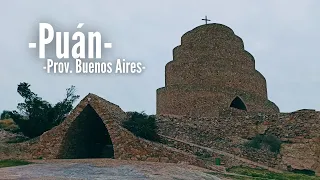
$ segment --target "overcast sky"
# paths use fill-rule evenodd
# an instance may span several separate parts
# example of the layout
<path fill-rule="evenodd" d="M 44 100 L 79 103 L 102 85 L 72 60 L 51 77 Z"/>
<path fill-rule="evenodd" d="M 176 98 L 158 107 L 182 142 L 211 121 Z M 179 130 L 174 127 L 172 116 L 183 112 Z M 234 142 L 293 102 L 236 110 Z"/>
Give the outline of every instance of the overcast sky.
<path fill-rule="evenodd" d="M 115 1 L 105 0 L 86 1 L 82 0 L 56 0 L 50 1 L 36 0 L 30 1 L 20 0 L 2 1 L 0 8 L 1 30 L 0 41 L 1 45 L 0 84 L 1 88 L 0 99 L 0 110 L 14 110 L 22 99 L 15 90 L 20 82 L 27 82 L 31 84 L 31 89 L 41 97 L 50 102 L 55 103 L 64 98 L 66 88 L 75 85 L 82 98 L 90 92 L 98 95 L 118 105 L 125 111 L 144 111 L 150 114 L 154 114 L 156 110 L 156 89 L 164 86 L 165 76 L 164 72 L 165 64 L 172 60 L 172 49 L 180 43 L 180 37 L 186 32 L 202 24 L 201 20 L 206 14 L 212 22 L 224 24 L 232 28 L 236 34 L 242 38 L 246 48 L 256 59 L 256 69 L 266 77 L 269 99 L 276 103 L 282 112 L 288 112 L 300 109 L 315 109 L 320 110 L 320 21 L 320 0 L 276 0 L 260 1 L 252 0 L 236 1 L 200 0 L 196 1 L 176 0 L 151 1 L 147 0 L 119 0 Z M 103 53 L 105 60 L 113 60 L 117 58 L 124 58 L 128 61 L 139 61 L 144 63 L 146 70 L 140 75 L 85 75 L 47 74 L 43 67 L 45 60 L 38 59 L 36 49 L 28 49 L 28 42 L 36 42 L 38 22 L 50 22 L 55 28 L 65 31 L 75 31 L 78 23 L 85 23 L 84 27 L 94 31 L 100 31 L 105 40 L 113 43 L 113 48 Z"/>

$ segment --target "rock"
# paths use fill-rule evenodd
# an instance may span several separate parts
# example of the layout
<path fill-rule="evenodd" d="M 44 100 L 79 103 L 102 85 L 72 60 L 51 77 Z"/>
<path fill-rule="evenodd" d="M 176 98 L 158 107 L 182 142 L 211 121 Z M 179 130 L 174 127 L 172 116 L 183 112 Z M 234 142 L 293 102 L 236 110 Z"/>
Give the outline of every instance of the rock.
<path fill-rule="evenodd" d="M 294 169 L 303 170 L 311 170 L 317 173 L 318 174 L 320 174 L 320 143 L 316 142 L 309 142 L 305 143 L 301 143 L 287 144 L 282 145 L 281 151 L 282 159 L 282 163 L 285 165 Z"/>

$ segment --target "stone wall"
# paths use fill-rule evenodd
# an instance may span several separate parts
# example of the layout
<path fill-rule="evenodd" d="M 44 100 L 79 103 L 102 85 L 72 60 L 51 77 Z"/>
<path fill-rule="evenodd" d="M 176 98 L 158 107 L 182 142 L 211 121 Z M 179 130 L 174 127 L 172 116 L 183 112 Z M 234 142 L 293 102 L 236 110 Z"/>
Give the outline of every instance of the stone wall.
<path fill-rule="evenodd" d="M 157 122 L 160 135 L 169 137 L 168 145 L 151 142 L 137 137 L 130 132 L 123 128 L 120 124 L 127 118 L 127 114 L 122 111 L 120 107 L 92 94 L 88 94 L 78 105 L 61 125 L 55 127 L 51 130 L 46 132 L 41 136 L 23 143 L 11 144 L 0 144 L 0 159 L 16 158 L 23 159 L 37 159 L 41 158 L 48 159 L 59 158 L 64 157 L 65 149 L 65 145 L 73 141 L 66 135 L 71 131 L 75 131 L 72 126 L 82 112 L 84 108 L 90 106 L 101 119 L 108 132 L 113 145 L 114 157 L 117 159 L 168 162 L 179 163 L 186 163 L 215 170 L 223 171 L 223 168 L 215 166 L 214 158 L 220 158 L 224 166 L 229 167 L 237 165 L 247 165 L 260 166 L 259 164 L 280 169 L 286 170 L 290 167 L 291 169 L 310 170 L 320 173 L 320 112 L 309 110 L 302 110 L 291 113 L 282 113 L 270 115 L 258 114 L 255 115 L 235 109 L 223 112 L 220 117 L 205 118 L 201 118 L 182 116 L 157 116 Z M 282 144 L 280 154 L 270 152 L 263 149 L 259 150 L 244 147 L 244 143 L 258 134 L 273 134 L 282 140 Z M 211 158 L 203 158 L 209 154 Z"/>
<path fill-rule="evenodd" d="M 215 149 L 222 150 L 247 159 L 264 164 L 270 167 L 285 169 L 289 166 L 295 169 L 307 169 L 320 173 L 320 147 L 319 149 L 320 141 L 320 112 L 309 110 L 302 110 L 291 113 L 282 113 L 270 115 L 260 114 L 256 115 L 231 112 L 225 113 L 225 117 L 199 118 L 183 116 L 158 116 L 157 122 L 159 127 L 159 134 L 167 136 L 188 142 Z M 265 150 L 249 149 L 243 145 L 258 134 L 273 134 L 282 140 L 282 144 L 280 154 L 276 154 Z"/>
<path fill-rule="evenodd" d="M 236 155 L 228 153 L 227 152 L 202 146 L 188 142 L 183 141 L 169 137 L 161 135 L 160 135 L 163 141 L 166 142 L 166 145 L 182 150 L 182 151 L 197 155 L 198 156 L 203 159 L 205 159 L 211 161 L 215 161 L 218 159 L 224 167 L 228 168 L 236 166 L 245 166 L 255 168 L 259 168 L 268 169 L 269 171 L 276 172 L 281 172 L 280 170 L 272 168 L 272 167 L 261 164 L 258 162 L 254 162 Z"/>
<path fill-rule="evenodd" d="M 12 145 L 16 148 L 24 148 L 20 151 L 11 155 L 16 155 L 21 159 L 53 159 L 67 157 L 64 153 L 69 152 L 64 149 L 66 144 L 73 143 L 71 139 L 67 135 L 69 131 L 79 132 L 73 128 L 72 130 L 73 125 L 85 107 L 91 106 L 101 119 L 107 129 L 113 145 L 115 159 L 132 160 L 175 163 L 185 163 L 217 171 L 224 171 L 224 167 L 217 167 L 213 162 L 204 160 L 192 154 L 189 154 L 180 150 L 157 143 L 151 142 L 137 137 L 127 130 L 123 128 L 120 124 L 127 117 L 126 113 L 122 111 L 120 107 L 92 94 L 88 94 L 72 112 L 63 123 L 46 132 L 38 138 L 31 141 Z M 0 152 L 0 159 L 6 159 L 12 157 L 4 156 L 3 157 Z M 7 147 L 12 147 L 8 145 Z"/>
<path fill-rule="evenodd" d="M 166 115 L 170 114 L 177 115 L 184 115 L 208 117 L 218 116 L 220 111 L 229 108 L 231 103 L 236 97 L 240 97 L 244 102 L 249 112 L 277 113 L 279 110 L 275 104 L 268 100 L 267 94 L 266 81 L 262 74 L 255 69 L 255 64 L 253 56 L 244 49 L 243 40 L 234 34 L 233 30 L 226 26 L 219 24 L 210 24 L 200 26 L 184 34 L 181 39 L 181 45 L 177 46 L 173 51 L 173 60 L 166 65 L 165 70 L 165 87 L 161 88 L 157 90 L 157 115 Z"/>

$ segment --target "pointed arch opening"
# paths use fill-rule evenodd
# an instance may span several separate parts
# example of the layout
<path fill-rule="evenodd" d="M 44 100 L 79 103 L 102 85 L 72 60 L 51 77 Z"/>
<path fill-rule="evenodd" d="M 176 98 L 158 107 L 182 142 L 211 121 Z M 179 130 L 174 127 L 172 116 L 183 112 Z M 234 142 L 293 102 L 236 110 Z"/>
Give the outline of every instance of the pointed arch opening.
<path fill-rule="evenodd" d="M 62 146 L 60 150 L 60 158 L 67 159 L 72 159 L 95 158 L 114 158 L 114 151 L 112 142 L 108 131 L 103 121 L 91 106 L 87 105 L 75 120 L 71 124 L 64 138 Z"/>
<path fill-rule="evenodd" d="M 235 108 L 241 110 L 247 111 L 246 105 L 244 103 L 241 98 L 237 96 L 232 102 L 231 101 L 230 107 Z"/>

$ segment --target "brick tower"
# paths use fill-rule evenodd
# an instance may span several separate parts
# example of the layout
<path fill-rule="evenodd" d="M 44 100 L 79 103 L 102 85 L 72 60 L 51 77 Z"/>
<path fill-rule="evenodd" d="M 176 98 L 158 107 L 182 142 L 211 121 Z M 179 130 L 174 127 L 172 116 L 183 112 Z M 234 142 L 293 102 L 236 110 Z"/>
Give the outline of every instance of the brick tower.
<path fill-rule="evenodd" d="M 242 39 L 234 34 L 233 30 L 224 25 L 218 24 L 207 24 L 198 27 L 184 34 L 181 39 L 181 45 L 177 46 L 173 51 L 173 60 L 166 64 L 165 71 L 165 87 L 157 89 L 157 115 L 186 115 L 204 117 L 220 116 L 221 113 L 234 108 L 249 112 L 260 113 L 278 113 L 279 109 L 274 103 L 268 100 L 267 93 L 266 81 L 263 75 L 255 69 L 255 61 L 253 56 L 244 49 L 244 45 Z"/>

